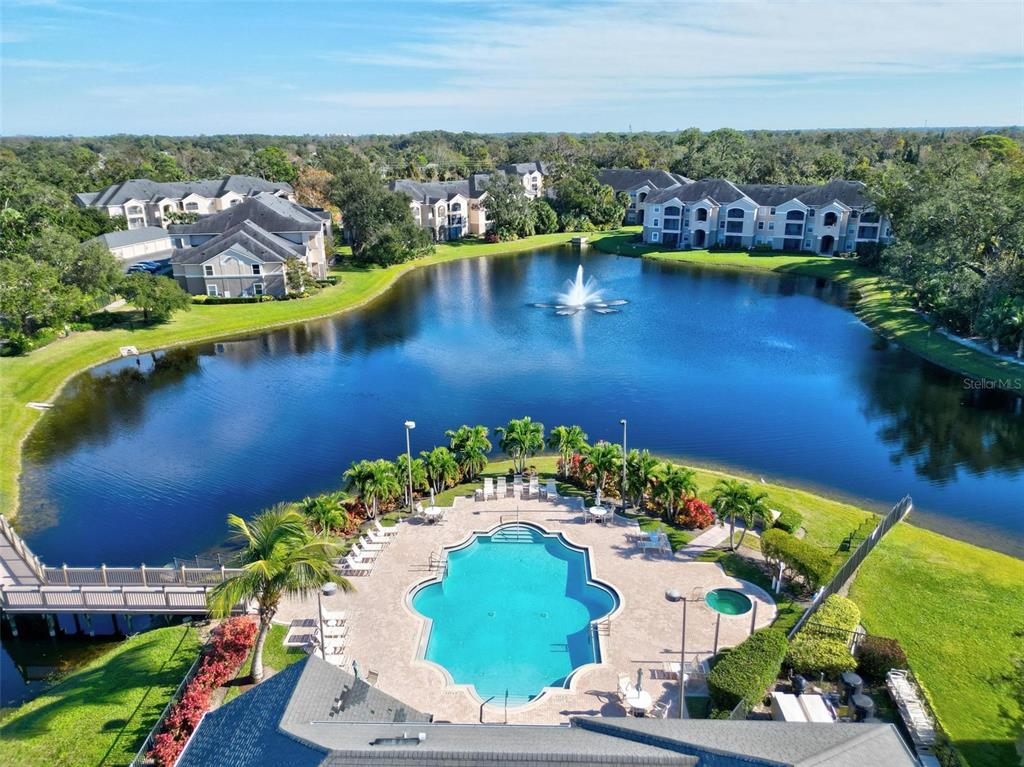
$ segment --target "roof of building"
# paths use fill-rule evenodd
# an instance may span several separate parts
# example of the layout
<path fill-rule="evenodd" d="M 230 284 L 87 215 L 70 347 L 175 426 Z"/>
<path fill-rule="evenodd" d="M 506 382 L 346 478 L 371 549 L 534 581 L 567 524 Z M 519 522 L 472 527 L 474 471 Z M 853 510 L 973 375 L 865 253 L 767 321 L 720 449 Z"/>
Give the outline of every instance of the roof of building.
<path fill-rule="evenodd" d="M 293 257 L 301 257 L 303 251 L 302 247 L 264 229 L 249 219 L 243 221 L 197 246 L 175 249 L 171 255 L 171 264 L 201 264 L 230 248 L 240 249 L 252 258 L 264 263 L 282 263 Z"/>
<path fill-rule="evenodd" d="M 796 185 L 750 184 L 738 185 L 724 179 L 709 178 L 655 190 L 648 195 L 645 202 L 654 204 L 678 198 L 682 203 L 692 203 L 707 198 L 719 204 L 727 204 L 746 197 L 760 206 L 769 207 L 779 206 L 792 200 L 797 200 L 810 207 L 822 206 L 837 200 L 848 207 L 861 208 L 871 205 L 863 193 L 864 185 L 860 181 L 834 180 L 822 185 Z"/>
<path fill-rule="evenodd" d="M 170 247 L 169 232 L 161 227 L 147 226 L 133 229 L 116 231 L 103 234 L 91 239 L 90 242 L 95 241 L 101 242 L 110 249 L 166 239 L 168 248 Z"/>
<path fill-rule="evenodd" d="M 322 218 L 297 204 L 271 194 L 261 192 L 254 196 L 247 198 L 223 211 L 201 217 L 193 224 L 173 224 L 168 227 L 169 231 L 175 234 L 216 234 L 227 231 L 245 220 L 251 221 L 266 231 L 275 233 L 292 232 L 313 232 L 320 231 L 322 227 Z"/>
<path fill-rule="evenodd" d="M 677 199 L 684 203 L 697 202 L 704 199 L 708 199 L 720 204 L 728 204 L 741 199 L 745 196 L 741 190 L 731 182 L 723 179 L 712 179 L 708 178 L 653 191 L 646 198 L 646 203 L 658 203 L 673 199 Z"/>
<path fill-rule="evenodd" d="M 435 182 L 421 182 L 408 179 L 401 179 L 391 182 L 389 186 L 391 190 L 407 194 L 416 202 L 432 204 L 442 200 L 449 200 L 458 194 L 470 198 L 470 182 L 466 180 Z"/>
<path fill-rule="evenodd" d="M 505 164 L 498 166 L 498 169 L 512 174 L 523 175 L 534 172 L 538 172 L 544 175 L 548 174 L 547 163 L 540 161 L 529 161 L 531 162 L 513 163 Z"/>
<path fill-rule="evenodd" d="M 603 168 L 598 171 L 597 178 L 603 184 L 611 186 L 616 192 L 623 191 L 629 191 L 643 185 L 647 185 L 657 189 L 669 187 L 681 184 L 691 183 L 692 180 L 684 176 L 655 168 L 640 169 L 622 168 Z"/>
<path fill-rule="evenodd" d="M 208 198 L 218 198 L 229 192 L 234 192 L 244 196 L 249 196 L 262 192 L 274 193 L 284 191 L 290 194 L 294 191 L 290 184 L 283 182 L 274 182 L 247 175 L 226 175 L 221 178 L 182 182 L 157 182 L 147 179 L 133 179 L 111 185 L 100 191 L 75 194 L 75 201 L 82 206 L 105 206 L 120 205 L 130 200 L 153 202 L 163 199 L 181 199 L 193 193 Z"/>
<path fill-rule="evenodd" d="M 869 764 L 909 767 L 915 763 L 891 725 L 853 724 L 813 724 L 574 717 L 570 726 L 488 725 L 435 723 L 426 715 L 313 655 L 287 668 L 203 718 L 178 762 L 179 767 L 252 767 L 264 764 L 285 764 L 289 767 L 354 767 L 368 764 L 434 766 L 468 763 L 478 767 L 513 764 L 535 767 L 579 767 L 583 765 L 673 765 L 681 767 L 846 767 Z"/>

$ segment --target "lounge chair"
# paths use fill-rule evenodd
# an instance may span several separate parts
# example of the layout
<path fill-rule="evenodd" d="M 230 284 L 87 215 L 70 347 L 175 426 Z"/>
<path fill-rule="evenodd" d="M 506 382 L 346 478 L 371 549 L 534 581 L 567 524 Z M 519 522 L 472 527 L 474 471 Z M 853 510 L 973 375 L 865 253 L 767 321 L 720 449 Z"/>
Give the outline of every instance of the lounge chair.
<path fill-rule="evenodd" d="M 667 719 L 670 711 L 671 703 L 660 701 L 655 704 L 650 715 L 652 718 L 663 719 Z"/>
<path fill-rule="evenodd" d="M 391 542 L 392 537 L 378 534 L 374 529 L 364 533 L 364 538 L 370 543 L 375 545 L 386 546 Z"/>
<path fill-rule="evenodd" d="M 355 560 L 348 555 L 334 566 L 344 574 L 351 575 L 367 575 L 371 572 L 373 567 L 372 563 Z"/>
<path fill-rule="evenodd" d="M 523 490 L 524 485 L 522 475 L 514 475 L 513 486 L 513 497 L 518 498 L 525 498 Z"/>
<path fill-rule="evenodd" d="M 618 677 L 618 684 L 617 693 L 620 700 L 623 701 L 630 695 L 635 692 L 635 688 L 628 675 L 620 674 Z"/>
<path fill-rule="evenodd" d="M 508 492 L 507 481 L 505 477 L 497 477 L 497 483 L 496 498 L 503 498 L 507 497 Z"/>
<path fill-rule="evenodd" d="M 373 543 L 365 535 L 359 539 L 358 543 L 364 551 L 371 552 L 381 553 L 386 545 L 382 543 Z"/>
<path fill-rule="evenodd" d="M 526 498 L 534 498 L 539 497 L 539 479 L 536 475 L 530 476 Z"/>
<path fill-rule="evenodd" d="M 345 624 L 347 619 L 347 613 L 344 611 L 334 611 L 327 609 L 323 609 L 320 614 L 323 620 L 325 626 L 340 626 Z"/>
<path fill-rule="evenodd" d="M 374 560 L 380 552 L 373 550 L 363 550 L 358 542 L 352 546 L 349 555 L 350 558 L 357 561 L 364 560 Z"/>
<path fill-rule="evenodd" d="M 544 492 L 544 496 L 549 500 L 557 501 L 559 497 L 556 486 L 555 480 L 548 478 Z"/>
<path fill-rule="evenodd" d="M 348 633 L 348 626 L 329 626 L 325 625 L 323 633 L 326 641 L 329 645 L 332 641 L 337 642 L 345 638 Z M 319 626 L 315 631 L 319 634 Z"/>
<path fill-rule="evenodd" d="M 398 534 L 399 530 L 397 525 L 390 527 L 384 527 L 379 520 L 374 520 L 373 533 L 379 535 L 379 536 L 392 537 Z"/>
<path fill-rule="evenodd" d="M 494 479 L 491 477 L 485 477 L 484 479 L 482 493 L 482 500 L 494 500 L 496 497 L 494 486 Z"/>

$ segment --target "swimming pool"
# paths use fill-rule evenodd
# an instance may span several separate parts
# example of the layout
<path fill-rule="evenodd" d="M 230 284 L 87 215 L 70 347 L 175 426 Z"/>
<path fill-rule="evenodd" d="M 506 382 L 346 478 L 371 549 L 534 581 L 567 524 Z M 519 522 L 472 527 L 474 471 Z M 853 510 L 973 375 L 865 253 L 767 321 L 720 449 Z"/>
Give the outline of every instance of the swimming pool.
<path fill-rule="evenodd" d="M 752 601 L 745 595 L 735 590 L 722 588 L 710 591 L 705 598 L 706 603 L 714 610 L 726 615 L 742 615 L 752 610 Z"/>
<path fill-rule="evenodd" d="M 539 694 L 545 687 L 563 687 L 576 667 L 601 660 L 594 622 L 611 613 L 618 605 L 618 596 L 610 589 L 592 582 L 587 552 L 533 526 L 520 524 L 501 527 L 488 534 L 476 534 L 467 544 L 448 552 L 446 572 L 442 580 L 422 587 L 411 596 L 412 607 L 432 621 L 423 657 L 444 667 L 456 683 L 471 684 L 484 701 L 492 696 L 520 705 Z"/>

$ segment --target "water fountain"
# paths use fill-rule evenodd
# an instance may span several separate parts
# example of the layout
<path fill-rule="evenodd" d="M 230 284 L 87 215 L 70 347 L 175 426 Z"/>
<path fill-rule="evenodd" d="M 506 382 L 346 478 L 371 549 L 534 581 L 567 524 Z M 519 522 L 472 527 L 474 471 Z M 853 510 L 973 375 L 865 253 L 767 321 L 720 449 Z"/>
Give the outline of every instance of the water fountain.
<path fill-rule="evenodd" d="M 609 314 L 619 312 L 615 307 L 629 303 L 623 299 L 603 300 L 603 290 L 596 287 L 596 282 L 592 276 L 584 280 L 584 271 L 581 263 L 577 270 L 575 280 L 566 280 L 565 291 L 555 295 L 556 304 L 533 304 L 540 308 L 554 308 L 557 315 L 566 316 L 572 316 L 588 309 L 600 314 Z"/>

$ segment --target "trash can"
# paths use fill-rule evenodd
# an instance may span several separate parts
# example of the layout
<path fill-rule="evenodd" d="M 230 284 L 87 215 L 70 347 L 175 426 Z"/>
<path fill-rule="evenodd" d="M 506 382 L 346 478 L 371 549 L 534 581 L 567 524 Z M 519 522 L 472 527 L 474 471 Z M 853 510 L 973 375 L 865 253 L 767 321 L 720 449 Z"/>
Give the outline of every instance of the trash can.
<path fill-rule="evenodd" d="M 869 718 L 873 718 L 874 712 L 874 704 L 871 698 L 862 693 L 852 695 L 850 701 L 852 717 L 854 722 L 863 722 Z"/>
<path fill-rule="evenodd" d="M 852 696 L 861 694 L 863 691 L 863 681 L 859 675 L 853 672 L 846 672 L 841 675 L 842 689 L 842 703 L 849 703 Z"/>
<path fill-rule="evenodd" d="M 791 680 L 793 693 L 798 696 L 804 693 L 806 689 L 807 683 L 806 679 L 801 675 L 794 675 Z"/>

